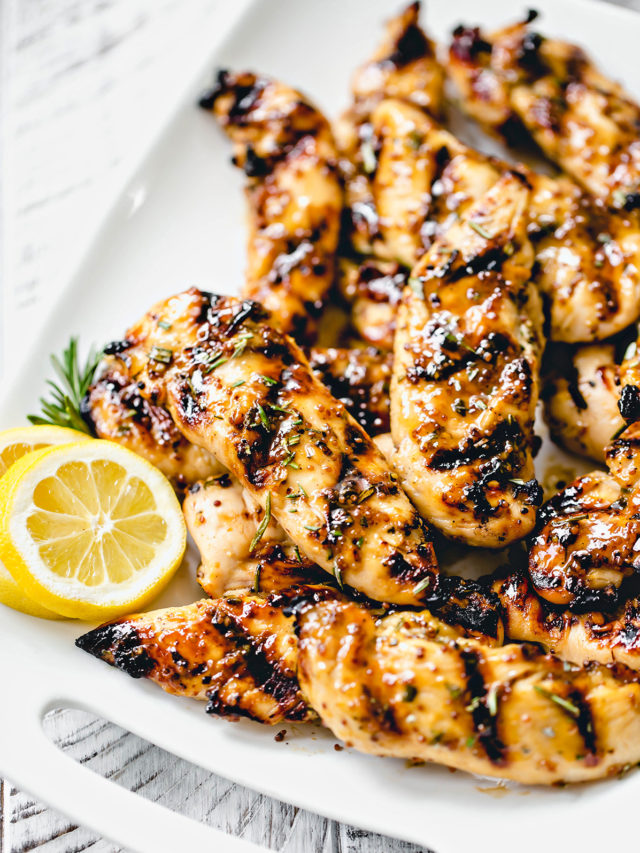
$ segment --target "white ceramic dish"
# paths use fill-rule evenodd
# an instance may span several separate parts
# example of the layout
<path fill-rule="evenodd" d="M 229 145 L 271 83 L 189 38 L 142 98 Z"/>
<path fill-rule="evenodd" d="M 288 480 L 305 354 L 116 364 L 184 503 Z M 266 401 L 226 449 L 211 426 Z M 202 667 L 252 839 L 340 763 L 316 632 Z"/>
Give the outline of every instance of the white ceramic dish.
<path fill-rule="evenodd" d="M 635 772 L 622 780 L 560 790 L 510 789 L 504 798 L 491 796 L 495 784 L 438 767 L 406 768 L 403 762 L 333 751 L 334 739 L 318 728 L 287 726 L 287 741 L 276 744 L 273 731 L 247 722 L 232 724 L 205 716 L 202 705 L 169 697 L 151 684 L 133 680 L 77 650 L 72 643 L 86 625 L 38 621 L 0 607 L 0 662 L 4 686 L 0 700 L 0 772 L 34 795 L 128 849 L 158 853 L 187 849 L 257 850 L 254 845 L 232 839 L 142 799 L 75 764 L 48 741 L 40 726 L 44 712 L 53 707 L 79 707 L 94 712 L 208 769 L 280 799 L 348 823 L 415 842 L 442 853 L 537 852 L 543 838 L 556 849 L 575 844 L 587 853 L 625 842 L 636 829 L 635 809 L 640 793 L 640 776 Z M 197 93 L 210 77 L 209 73 L 194 82 L 176 107 L 173 120 L 122 194 L 52 316 L 40 341 L 30 341 L 31 353 L 0 408 L 0 428 L 18 424 L 35 408 L 49 370 L 48 353 L 60 350 L 71 334 L 80 333 L 85 344 L 113 339 L 153 301 L 193 284 L 218 292 L 235 292 L 241 280 L 244 258 L 242 176 L 229 165 L 230 147 L 211 119 L 193 107 Z M 349 72 L 379 41 L 382 22 L 399 7 L 397 0 L 361 0 L 302 3 L 297 0 L 273 0 L 252 5 L 206 66 L 250 67 L 280 77 L 311 94 L 332 115 L 347 102 Z M 581 0 L 540 0 L 541 29 L 585 44 L 609 72 L 640 96 L 640 67 L 637 63 L 640 17 L 616 8 Z M 427 27 L 440 39 L 460 20 L 496 25 L 522 12 L 509 0 L 429 0 Z M 189 576 L 195 561 L 191 553 L 182 572 L 156 606 L 192 601 L 199 594 Z"/>

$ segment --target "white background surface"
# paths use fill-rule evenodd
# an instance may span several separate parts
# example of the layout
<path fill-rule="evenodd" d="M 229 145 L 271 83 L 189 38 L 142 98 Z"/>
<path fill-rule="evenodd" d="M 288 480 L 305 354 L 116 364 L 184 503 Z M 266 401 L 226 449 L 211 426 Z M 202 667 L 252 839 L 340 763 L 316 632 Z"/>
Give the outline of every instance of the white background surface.
<path fill-rule="evenodd" d="M 3 161 L 2 258 L 3 273 L 0 306 L 2 354 L 0 369 L 8 379 L 19 360 L 25 341 L 38 334 L 38 329 L 123 177 L 134 165 L 165 119 L 165 105 L 190 76 L 194 41 L 206 39 L 208 28 L 215 28 L 220 4 L 207 0 L 6 0 L 2 3 Z M 76 758 L 127 787 L 189 815 L 288 853 L 384 851 L 390 853 L 417 850 L 414 846 L 360 832 L 252 793 L 172 756 L 122 730 L 78 712 L 59 711 L 49 720 L 52 733 Z M 0 781 L 0 853 L 40 849 L 56 853 L 85 850 L 112 851 L 114 847 Z M 630 0 L 622 4 L 640 9 L 640 0 Z M 226 0 L 226 14 L 234 0 Z"/>

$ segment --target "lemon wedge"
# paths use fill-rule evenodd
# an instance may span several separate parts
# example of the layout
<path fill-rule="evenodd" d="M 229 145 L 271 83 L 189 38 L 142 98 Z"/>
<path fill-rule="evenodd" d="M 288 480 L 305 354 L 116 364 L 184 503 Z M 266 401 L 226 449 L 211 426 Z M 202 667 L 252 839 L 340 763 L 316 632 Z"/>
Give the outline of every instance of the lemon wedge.
<path fill-rule="evenodd" d="M 66 617 L 104 620 L 142 607 L 165 586 L 182 560 L 186 545 L 186 528 L 179 503 L 166 477 L 140 456 L 110 441 L 90 440 L 46 448 L 27 454 L 13 464 L 0 480 L 0 560 L 27 596 L 42 606 Z"/>
<path fill-rule="evenodd" d="M 77 441 L 88 440 L 89 436 L 75 430 L 51 425 L 40 425 L 14 428 L 0 432 L 0 477 L 4 474 L 12 464 L 29 452 L 46 447 Z M 60 615 L 49 610 L 27 597 L 0 561 L 0 603 L 27 614 L 41 618 L 60 619 Z"/>

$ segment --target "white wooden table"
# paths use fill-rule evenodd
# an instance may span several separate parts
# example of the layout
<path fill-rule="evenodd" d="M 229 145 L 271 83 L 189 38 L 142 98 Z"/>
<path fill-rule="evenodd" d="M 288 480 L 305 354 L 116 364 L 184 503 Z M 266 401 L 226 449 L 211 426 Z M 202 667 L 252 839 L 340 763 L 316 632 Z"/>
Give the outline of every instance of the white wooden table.
<path fill-rule="evenodd" d="M 120 180 L 162 122 L 168 87 L 179 86 L 187 63 L 189 39 L 205 32 L 221 0 L 5 0 L 0 6 L 0 29 L 2 41 L 3 165 L 4 202 L 2 209 L 3 288 L 0 295 L 1 351 L 0 370 L 10 374 L 24 333 L 37 334 L 38 327 Z M 119 784 L 189 816 L 286 853 L 398 853 L 419 850 L 415 846 L 363 832 L 313 815 L 242 788 L 184 761 L 111 724 L 80 712 L 63 709 L 53 712 L 47 722 L 52 738 L 75 758 Z M 115 850 L 114 846 L 0 780 L 0 853 L 36 850 L 58 853 L 88 850 L 101 853 Z M 620 4 L 640 9 L 640 0 L 617 0 Z"/>

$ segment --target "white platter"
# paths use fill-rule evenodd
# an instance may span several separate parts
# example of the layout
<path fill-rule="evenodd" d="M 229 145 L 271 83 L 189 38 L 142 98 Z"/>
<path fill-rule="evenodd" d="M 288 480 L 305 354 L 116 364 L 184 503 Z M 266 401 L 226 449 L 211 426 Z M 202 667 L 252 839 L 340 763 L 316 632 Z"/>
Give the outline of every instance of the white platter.
<path fill-rule="evenodd" d="M 0 773 L 42 800 L 130 850 L 174 853 L 179 849 L 258 850 L 254 845 L 226 837 L 137 796 L 75 764 L 48 741 L 41 727 L 42 716 L 52 707 L 79 707 L 102 716 L 184 758 L 266 794 L 347 823 L 421 844 L 440 853 L 535 853 L 543 837 L 555 850 L 577 844 L 587 853 L 623 843 L 636 831 L 635 807 L 640 795 L 640 775 L 633 773 L 622 780 L 565 789 L 544 790 L 515 787 L 497 798 L 494 784 L 437 767 L 406 768 L 403 762 L 333 750 L 335 740 L 322 730 L 288 725 L 286 742 L 274 743 L 274 731 L 246 722 L 232 724 L 206 716 L 200 704 L 169 697 L 150 683 L 136 682 L 74 648 L 73 641 L 87 625 L 38 621 L 0 607 L 0 662 L 3 684 L 0 696 Z M 119 199 L 82 264 L 60 300 L 40 340 L 31 342 L 31 351 L 0 407 L 0 429 L 18 424 L 36 407 L 49 371 L 48 357 L 78 332 L 85 344 L 118 338 L 131 321 L 156 300 L 191 285 L 219 292 L 237 291 L 244 264 L 244 214 L 241 175 L 229 165 L 230 147 L 211 119 L 193 105 L 215 66 L 248 67 L 278 76 L 308 93 L 333 116 L 347 102 L 349 74 L 380 39 L 382 22 L 398 8 L 397 0 L 315 0 L 273 0 L 252 5 L 213 57 L 201 57 L 207 69 L 176 105 L 174 118 Z M 607 71 L 640 97 L 640 67 L 637 62 L 640 16 L 585 0 L 540 0 L 540 30 L 585 44 Z M 440 39 L 459 21 L 498 25 L 523 11 L 510 0 L 429 0 L 427 26 Z M 191 553 L 180 574 L 156 606 L 192 601 L 199 593 L 190 578 L 195 560 Z"/>

